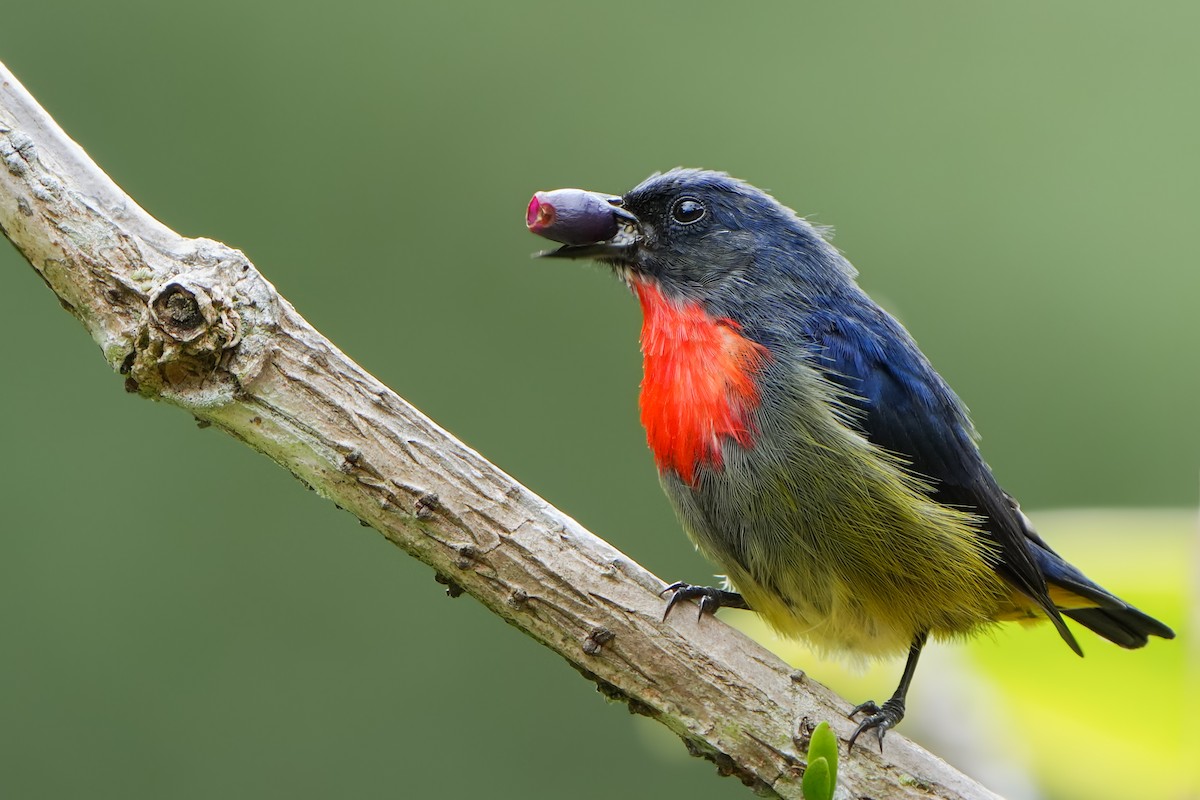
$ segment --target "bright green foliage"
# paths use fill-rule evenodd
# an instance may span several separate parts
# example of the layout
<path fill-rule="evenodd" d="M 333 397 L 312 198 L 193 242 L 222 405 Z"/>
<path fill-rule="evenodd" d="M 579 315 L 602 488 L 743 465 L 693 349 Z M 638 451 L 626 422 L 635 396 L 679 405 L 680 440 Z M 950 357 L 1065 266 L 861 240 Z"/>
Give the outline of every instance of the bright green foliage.
<path fill-rule="evenodd" d="M 828 761 L 823 757 L 809 762 L 802 779 L 802 792 L 805 800 L 831 800 L 833 793 L 833 784 L 830 778 L 830 772 Z"/>
<path fill-rule="evenodd" d="M 814 731 L 810 739 L 807 756 L 807 766 L 802 779 L 802 790 L 805 800 L 832 800 L 837 780 L 838 750 L 837 739 L 827 722 L 821 722 Z"/>

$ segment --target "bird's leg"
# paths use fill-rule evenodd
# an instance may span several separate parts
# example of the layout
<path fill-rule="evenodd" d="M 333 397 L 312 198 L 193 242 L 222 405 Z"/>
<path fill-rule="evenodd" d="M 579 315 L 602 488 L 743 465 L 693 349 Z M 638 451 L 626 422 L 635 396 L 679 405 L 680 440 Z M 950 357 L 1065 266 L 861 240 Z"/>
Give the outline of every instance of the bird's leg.
<path fill-rule="evenodd" d="M 663 616 L 664 621 L 678 602 L 688 600 L 699 599 L 699 618 L 705 613 L 714 613 L 720 608 L 724 607 L 751 610 L 744 598 L 738 593 L 712 587 L 696 586 L 683 582 L 675 582 L 664 589 L 660 594 L 673 593 L 666 605 Z"/>
<path fill-rule="evenodd" d="M 855 707 L 848 715 L 851 719 L 862 711 L 868 714 L 858 725 L 850 737 L 847 751 L 851 751 L 858 736 L 866 730 L 874 730 L 878 741 L 881 753 L 884 736 L 888 730 L 898 724 L 904 718 L 906 696 L 921 652 L 927 640 L 927 632 L 921 632 L 914 637 L 900 682 L 892 697 L 880 707 L 873 701 L 867 701 Z"/>

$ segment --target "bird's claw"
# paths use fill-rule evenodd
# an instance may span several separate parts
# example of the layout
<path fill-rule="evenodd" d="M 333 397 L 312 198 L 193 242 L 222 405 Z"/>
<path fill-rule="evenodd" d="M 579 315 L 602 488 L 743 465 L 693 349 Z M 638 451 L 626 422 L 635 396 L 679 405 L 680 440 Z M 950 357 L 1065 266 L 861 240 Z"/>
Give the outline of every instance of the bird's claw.
<path fill-rule="evenodd" d="M 699 599 L 699 606 L 698 619 L 702 618 L 705 613 L 714 613 L 725 604 L 727 596 L 741 597 L 730 592 L 712 587 L 696 586 L 681 581 L 670 584 L 660 592 L 660 596 L 672 592 L 663 613 L 664 622 L 678 602 Z"/>
<path fill-rule="evenodd" d="M 861 712 L 868 715 L 860 722 L 848 740 L 848 752 L 852 751 L 856 740 L 861 733 L 868 730 L 874 730 L 881 754 L 883 749 L 883 740 L 887 731 L 896 725 L 904 718 L 904 702 L 893 698 L 885 702 L 881 708 L 873 701 L 867 701 L 860 704 L 850 711 L 847 716 L 852 719 Z"/>

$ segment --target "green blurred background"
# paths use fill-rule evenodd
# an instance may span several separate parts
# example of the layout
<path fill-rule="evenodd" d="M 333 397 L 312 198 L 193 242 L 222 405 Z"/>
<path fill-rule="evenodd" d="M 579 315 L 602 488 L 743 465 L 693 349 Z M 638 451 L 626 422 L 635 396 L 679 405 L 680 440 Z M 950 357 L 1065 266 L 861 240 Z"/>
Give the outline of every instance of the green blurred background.
<path fill-rule="evenodd" d="M 1191 239 L 1200 205 L 1198 4 L 1174 3 L 484 3 L 28 2 L 0 23 L 0 58 L 120 185 L 171 227 L 241 247 L 306 317 L 360 363 L 499 465 L 664 578 L 704 579 L 713 571 L 690 548 L 660 495 L 636 414 L 638 309 L 602 270 L 528 259 L 541 244 L 522 229 L 530 192 L 567 185 L 621 192 L 654 171 L 680 165 L 717 167 L 769 189 L 799 212 L 838 229 L 836 242 L 861 270 L 863 286 L 898 313 L 973 411 L 991 464 L 1052 540 L 1100 581 L 1176 626 L 1183 639 L 1130 654 L 1087 636 L 1082 662 L 1044 631 L 1005 630 L 968 648 L 941 646 L 922 668 L 903 729 L 1013 797 L 1197 797 L 1197 737 L 1181 718 L 1195 697 L 1195 513 L 1135 511 L 1196 505 L 1200 271 Z M 0 519 L 0 796 L 17 798 L 406 797 L 749 797 L 651 724 L 610 706 L 562 662 L 466 599 L 448 600 L 430 573 L 247 448 L 169 408 L 127 396 L 94 347 L 12 248 L 0 248 L 0 341 L 7 342 L 0 422 L 4 511 Z M 827 678 L 854 701 L 890 692 L 899 663 L 850 677 L 766 637 L 794 663 Z M 1041 508 L 1127 508 L 1100 515 L 1036 514 Z"/>

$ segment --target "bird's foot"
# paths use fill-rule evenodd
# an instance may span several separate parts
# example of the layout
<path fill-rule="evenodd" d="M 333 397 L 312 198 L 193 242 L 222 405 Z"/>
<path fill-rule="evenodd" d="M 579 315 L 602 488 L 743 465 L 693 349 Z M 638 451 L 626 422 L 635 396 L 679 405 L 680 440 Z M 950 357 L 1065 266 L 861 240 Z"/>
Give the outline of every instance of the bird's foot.
<path fill-rule="evenodd" d="M 903 700 L 893 697 L 884 703 L 882 707 L 878 706 L 874 701 L 867 701 L 855 707 L 847 716 L 852 719 L 860 713 L 868 714 L 858 725 L 848 740 L 848 752 L 853 750 L 855 742 L 859 735 L 865 731 L 874 730 L 880 750 L 882 754 L 884 736 L 888 730 L 898 724 L 904 717 L 905 705 Z"/>
<path fill-rule="evenodd" d="M 699 600 L 699 610 L 698 619 L 706 613 L 714 613 L 720 608 L 724 607 L 737 608 L 749 610 L 749 606 L 741 595 L 737 593 L 712 587 L 696 586 L 683 582 L 675 582 L 661 591 L 659 595 L 672 594 L 664 610 L 663 618 L 664 622 L 678 602 L 690 600 Z"/>

